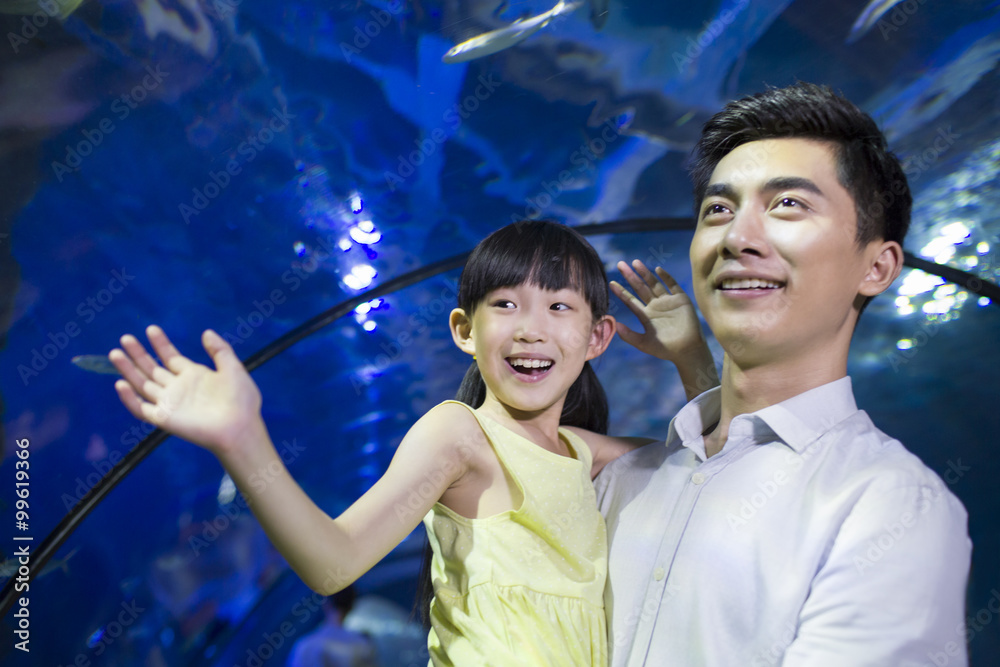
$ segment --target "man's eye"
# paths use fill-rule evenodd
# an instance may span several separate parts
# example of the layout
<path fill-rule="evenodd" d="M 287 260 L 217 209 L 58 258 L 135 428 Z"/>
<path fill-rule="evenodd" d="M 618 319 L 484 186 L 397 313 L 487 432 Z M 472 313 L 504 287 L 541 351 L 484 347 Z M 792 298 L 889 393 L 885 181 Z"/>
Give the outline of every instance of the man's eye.
<path fill-rule="evenodd" d="M 713 215 L 722 214 L 728 210 L 728 208 L 722 204 L 718 203 L 714 203 L 709 205 L 704 209 L 703 216 L 707 217 Z"/>
<path fill-rule="evenodd" d="M 784 197 L 779 200 L 779 204 L 783 206 L 791 207 L 806 208 L 803 204 L 796 199 L 789 197 Z"/>

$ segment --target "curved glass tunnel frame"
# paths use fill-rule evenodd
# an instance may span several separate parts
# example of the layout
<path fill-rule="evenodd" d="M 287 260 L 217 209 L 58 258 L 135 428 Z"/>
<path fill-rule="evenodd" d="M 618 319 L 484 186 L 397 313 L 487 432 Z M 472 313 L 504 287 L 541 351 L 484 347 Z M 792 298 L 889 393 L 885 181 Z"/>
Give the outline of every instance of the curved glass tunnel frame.
<path fill-rule="evenodd" d="M 308 320 L 251 355 L 243 363 L 249 373 L 297 343 L 351 312 L 360 304 L 404 288 L 436 275 L 462 266 L 471 250 L 428 265 L 392 279 L 342 302 Z M 156 429 L 130 451 L 72 507 L 32 555 L 28 576 L 29 583 L 39 573 L 81 523 L 127 475 L 161 443 L 169 437 L 169 433 Z M 919 258 L 908 252 L 904 252 L 904 265 L 941 277 L 969 291 L 990 299 L 993 304 L 1000 306 L 1000 286 L 965 271 Z M 642 218 L 575 226 L 575 230 L 584 235 L 691 230 L 695 225 L 694 218 Z M 15 577 L 10 577 L 0 594 L 0 615 L 5 615 L 16 602 Z"/>

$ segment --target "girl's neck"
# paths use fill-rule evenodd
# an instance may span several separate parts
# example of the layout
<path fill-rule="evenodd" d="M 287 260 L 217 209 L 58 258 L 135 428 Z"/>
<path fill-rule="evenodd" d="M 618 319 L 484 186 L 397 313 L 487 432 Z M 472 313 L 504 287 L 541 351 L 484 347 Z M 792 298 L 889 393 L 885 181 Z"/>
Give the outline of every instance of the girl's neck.
<path fill-rule="evenodd" d="M 522 411 L 505 404 L 498 400 L 488 389 L 483 403 L 477 410 L 514 431 L 520 433 L 535 443 L 548 449 L 562 449 L 559 438 L 558 429 L 563 406 L 564 398 L 540 411 Z"/>

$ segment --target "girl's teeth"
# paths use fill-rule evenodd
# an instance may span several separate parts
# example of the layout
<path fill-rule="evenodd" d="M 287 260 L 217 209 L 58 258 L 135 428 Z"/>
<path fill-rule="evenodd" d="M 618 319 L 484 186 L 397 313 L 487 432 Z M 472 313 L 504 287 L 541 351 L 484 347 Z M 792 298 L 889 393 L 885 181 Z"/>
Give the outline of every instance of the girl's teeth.
<path fill-rule="evenodd" d="M 553 363 L 550 361 L 535 359 L 527 359 L 515 358 L 510 360 L 511 366 L 519 366 L 527 368 L 548 368 Z"/>

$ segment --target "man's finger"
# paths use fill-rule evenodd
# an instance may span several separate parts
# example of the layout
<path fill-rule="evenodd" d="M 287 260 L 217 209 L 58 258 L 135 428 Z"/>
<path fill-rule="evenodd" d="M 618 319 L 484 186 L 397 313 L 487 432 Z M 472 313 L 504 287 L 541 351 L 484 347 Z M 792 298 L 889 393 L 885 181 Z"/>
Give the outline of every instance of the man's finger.
<path fill-rule="evenodd" d="M 643 304 L 647 303 L 654 298 L 654 296 L 645 280 L 634 271 L 628 264 L 623 261 L 619 261 L 617 267 L 630 286 L 631 286 L 638 298 L 642 300 Z"/>
<path fill-rule="evenodd" d="M 615 281 L 611 281 L 610 286 L 611 290 L 640 320 L 644 324 L 649 321 L 644 311 L 644 303 L 621 285 Z"/>
<path fill-rule="evenodd" d="M 674 279 L 672 275 L 663 268 L 658 266 L 655 270 L 657 275 L 667 287 L 671 294 L 675 294 L 678 291 L 683 291 L 678 282 Z"/>

